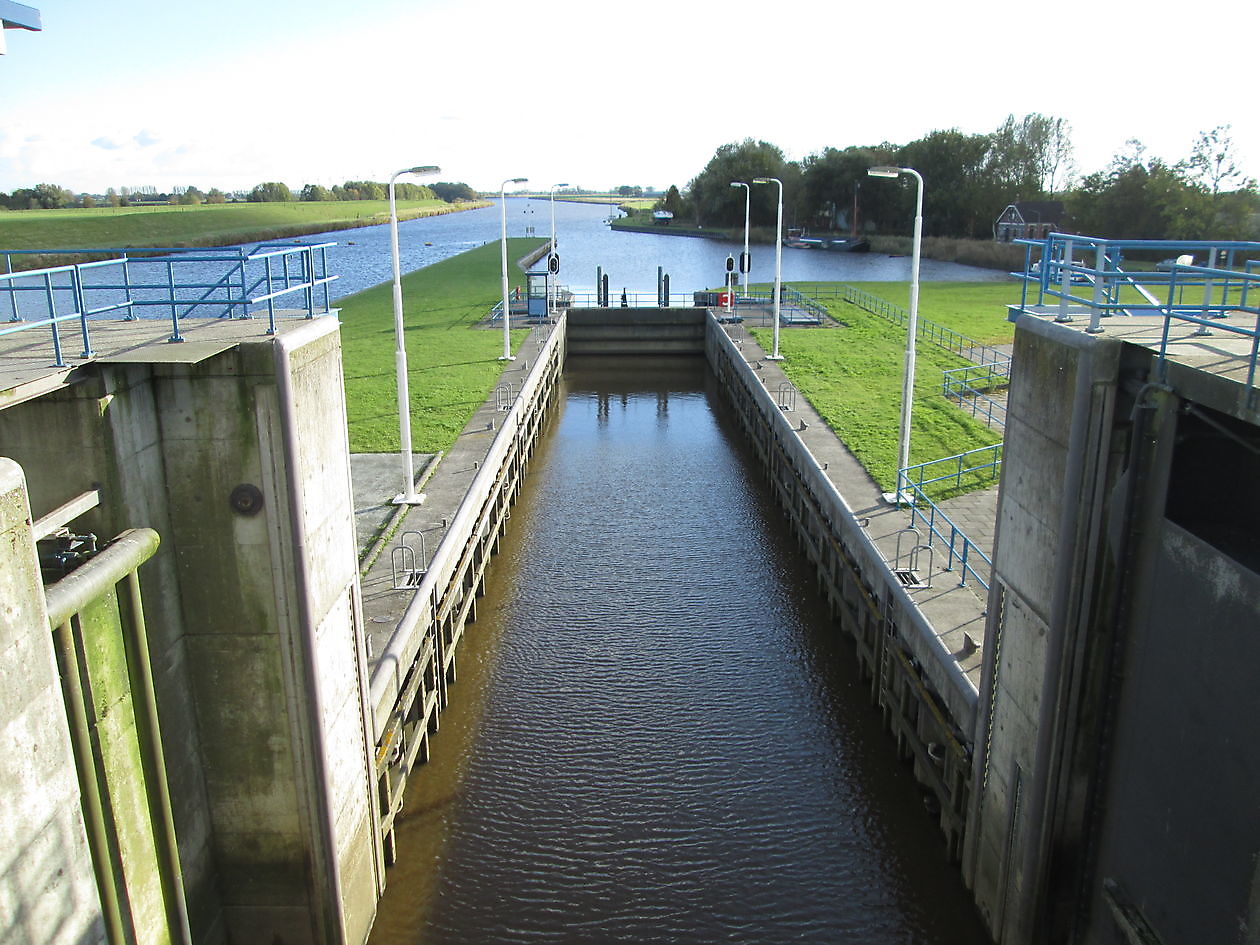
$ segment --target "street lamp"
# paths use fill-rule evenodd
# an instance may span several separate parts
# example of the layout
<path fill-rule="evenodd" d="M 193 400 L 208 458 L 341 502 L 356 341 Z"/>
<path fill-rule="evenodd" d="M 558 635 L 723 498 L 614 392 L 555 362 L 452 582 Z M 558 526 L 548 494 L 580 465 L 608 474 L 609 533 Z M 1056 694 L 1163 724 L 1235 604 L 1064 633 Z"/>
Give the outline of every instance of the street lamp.
<path fill-rule="evenodd" d="M 424 501 L 425 496 L 415 491 L 411 437 L 410 410 L 407 369 L 407 357 L 404 342 L 403 315 L 400 268 L 398 229 L 395 195 L 395 183 L 398 177 L 405 174 L 426 175 L 441 173 L 438 166 L 417 166 L 396 171 L 390 178 L 388 187 L 393 283 L 393 306 L 396 349 L 395 354 L 397 395 L 400 423 L 400 445 L 404 475 L 404 491 L 393 499 L 394 504 L 418 505 Z"/>
<path fill-rule="evenodd" d="M 917 171 L 911 168 L 891 166 L 876 166 L 868 169 L 868 175 L 872 177 L 894 179 L 902 175 L 912 176 L 917 182 L 916 208 L 914 222 L 910 293 L 900 427 L 897 481 L 892 500 L 897 502 L 901 497 L 901 471 L 909 465 L 909 450 L 915 363 L 915 352 L 917 333 L 917 314 L 919 291 L 920 250 L 922 233 L 923 191 L 923 179 Z"/>
<path fill-rule="evenodd" d="M 516 184 L 527 182 L 527 178 L 519 177 L 505 180 L 501 186 L 501 262 L 504 341 L 503 353 L 498 360 L 509 361 L 515 360 L 511 353 L 510 346 L 510 318 L 508 272 L 507 267 L 506 203 L 506 187 L 509 183 Z"/>
<path fill-rule="evenodd" d="M 750 216 L 750 199 L 751 189 L 749 184 L 744 182 L 731 182 L 730 187 L 743 187 L 746 192 L 746 205 L 743 255 L 741 259 L 740 271 L 744 274 L 743 282 L 745 293 L 747 297 L 750 278 L 749 236 Z M 744 269 L 745 264 L 749 265 L 748 270 Z"/>
<path fill-rule="evenodd" d="M 555 193 L 558 188 L 568 187 L 567 183 L 554 184 L 550 189 L 551 233 L 550 251 L 552 255 L 556 257 L 556 234 L 554 204 Z M 549 260 L 548 269 L 548 315 L 554 314 L 554 288 L 555 278 L 559 270 L 553 274 Z"/>
<path fill-rule="evenodd" d="M 777 178 L 755 178 L 753 184 L 768 184 L 773 182 L 778 185 L 778 196 L 776 226 L 776 247 L 773 313 L 774 319 L 773 352 L 767 360 L 783 360 L 782 356 L 779 351 L 780 308 L 781 286 L 782 227 L 783 203 L 783 185 L 781 180 Z"/>

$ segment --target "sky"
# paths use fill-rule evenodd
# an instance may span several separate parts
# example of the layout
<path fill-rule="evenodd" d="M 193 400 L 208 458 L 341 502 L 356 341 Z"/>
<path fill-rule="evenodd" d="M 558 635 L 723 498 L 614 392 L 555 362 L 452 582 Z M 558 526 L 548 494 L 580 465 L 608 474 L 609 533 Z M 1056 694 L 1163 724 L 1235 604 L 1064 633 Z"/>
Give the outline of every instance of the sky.
<path fill-rule="evenodd" d="M 687 186 L 722 144 L 751 138 L 776 144 L 793 161 L 830 147 L 911 141 L 939 128 L 981 134 L 1032 112 L 1068 120 L 1080 173 L 1102 170 L 1134 137 L 1169 164 L 1188 156 L 1199 133 L 1227 123 L 1245 173 L 1260 179 L 1260 134 L 1254 60 L 1260 1 L 1224 0 L 1207 6 L 1151 0 L 1136 4 L 1029 3 L 1024 0 L 859 4 L 851 0 L 803 0 L 782 4 L 745 0 L 551 0 L 536 4 L 495 0 L 220 0 L 206 4 L 173 0 L 24 0 L 41 12 L 43 31 L 6 30 L 7 55 L 0 56 L 0 192 L 52 182 L 75 192 L 103 193 L 108 187 L 247 189 L 263 181 L 330 186 L 348 180 L 386 180 L 401 167 L 440 164 L 441 178 L 495 191 L 506 178 L 525 177 L 536 191 L 563 183 L 590 188 Z"/>

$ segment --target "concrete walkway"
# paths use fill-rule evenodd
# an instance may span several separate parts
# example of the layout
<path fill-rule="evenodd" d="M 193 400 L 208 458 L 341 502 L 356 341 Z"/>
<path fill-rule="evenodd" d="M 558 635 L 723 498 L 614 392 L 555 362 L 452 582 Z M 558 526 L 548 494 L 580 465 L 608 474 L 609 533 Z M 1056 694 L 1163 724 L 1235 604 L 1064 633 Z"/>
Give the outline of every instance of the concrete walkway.
<path fill-rule="evenodd" d="M 401 454 L 351 454 L 351 469 L 360 560 L 361 582 L 370 669 L 385 647 L 416 591 L 407 581 L 409 568 L 425 569 L 435 553 L 490 448 L 502 415 L 493 390 L 448 451 L 439 455 L 415 454 L 417 491 L 426 495 L 420 506 L 394 506 L 391 499 L 402 491 L 404 474 Z M 505 366 L 500 383 L 512 383 L 518 391 L 553 326 L 536 326 L 519 349 L 517 359 Z"/>

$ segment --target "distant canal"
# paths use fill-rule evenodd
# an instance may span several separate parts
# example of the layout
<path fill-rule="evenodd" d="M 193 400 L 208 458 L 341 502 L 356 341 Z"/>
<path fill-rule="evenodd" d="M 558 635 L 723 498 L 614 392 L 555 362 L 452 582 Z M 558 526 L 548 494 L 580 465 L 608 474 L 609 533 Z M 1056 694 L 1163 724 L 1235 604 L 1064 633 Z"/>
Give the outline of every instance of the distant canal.
<path fill-rule="evenodd" d="M 672 293 L 683 293 L 723 284 L 726 256 L 742 251 L 742 244 L 678 236 L 612 231 L 603 221 L 617 212 L 607 205 L 557 202 L 555 206 L 557 242 L 561 259 L 560 283 L 579 291 L 594 291 L 598 267 L 609 275 L 610 285 L 654 296 L 658 266 L 670 275 Z M 406 221 L 399 226 L 401 269 L 407 273 L 500 238 L 501 214 L 497 199 L 492 207 Z M 302 236 L 301 242 L 335 241 L 337 246 L 329 252 L 329 270 L 339 276 L 330 294 L 337 299 L 391 279 L 391 264 L 388 226 L 382 225 Z M 851 254 L 788 248 L 783 251 L 784 281 L 908 281 L 909 259 L 875 254 Z M 546 239 L 550 234 L 550 205 L 546 199 L 521 198 L 508 198 L 507 215 L 509 237 L 532 235 Z M 1009 278 L 1004 272 L 924 259 L 921 276 L 924 281 L 989 281 Z M 753 282 L 774 281 L 774 247 L 753 245 Z"/>
<path fill-rule="evenodd" d="M 831 628 L 813 579 L 701 360 L 633 361 L 628 367 L 570 359 L 561 393 L 563 404 L 532 462 L 527 484 L 461 654 L 453 705 L 433 743 L 433 760 L 412 780 L 400 836 L 400 863 L 390 870 L 373 945 L 540 943 L 863 943 L 867 945 L 971 945 L 988 941 L 908 770 L 901 766 L 854 669 L 851 646 Z"/>

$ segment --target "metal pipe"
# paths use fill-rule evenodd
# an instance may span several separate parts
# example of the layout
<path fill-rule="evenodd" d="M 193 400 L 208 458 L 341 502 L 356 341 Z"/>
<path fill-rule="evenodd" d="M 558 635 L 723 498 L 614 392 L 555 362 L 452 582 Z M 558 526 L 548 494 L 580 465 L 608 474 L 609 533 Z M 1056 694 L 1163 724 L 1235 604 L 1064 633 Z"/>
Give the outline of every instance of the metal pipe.
<path fill-rule="evenodd" d="M 67 712 L 72 752 L 74 758 L 89 851 L 92 862 L 109 945 L 125 945 L 126 941 L 121 901 L 114 872 L 100 786 L 96 777 L 96 764 L 91 745 L 91 734 L 85 706 L 85 699 L 71 623 L 68 615 L 64 620 L 54 623 L 54 642 L 62 684 L 62 692 Z"/>
<path fill-rule="evenodd" d="M 168 928 L 172 941 L 185 945 L 192 945 L 187 906 L 156 702 L 156 696 L 137 571 L 132 569 L 126 576 L 126 608 L 122 623 L 142 767 L 145 778 L 145 791 L 153 824 L 156 855 L 159 863 L 159 879 L 163 892 Z"/>

